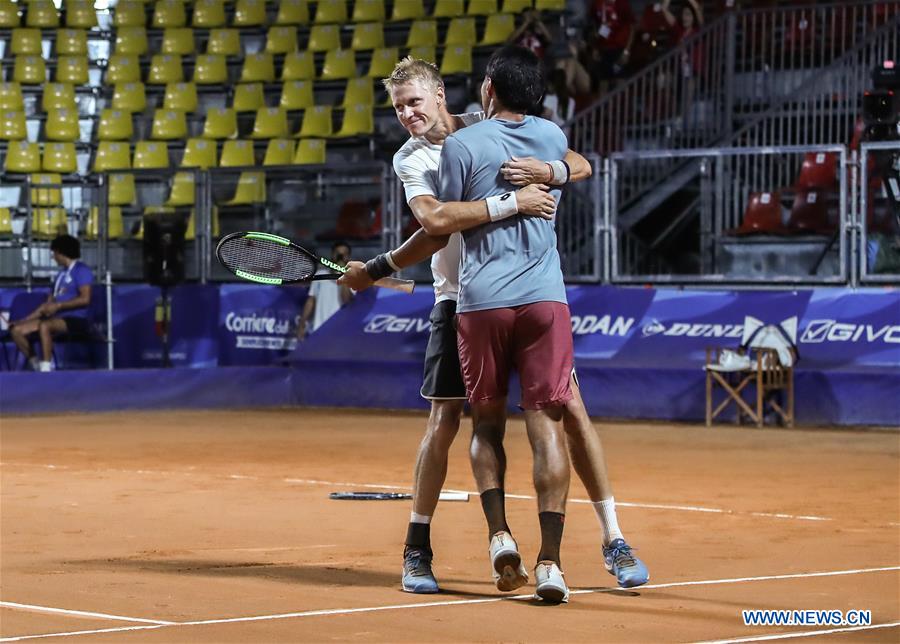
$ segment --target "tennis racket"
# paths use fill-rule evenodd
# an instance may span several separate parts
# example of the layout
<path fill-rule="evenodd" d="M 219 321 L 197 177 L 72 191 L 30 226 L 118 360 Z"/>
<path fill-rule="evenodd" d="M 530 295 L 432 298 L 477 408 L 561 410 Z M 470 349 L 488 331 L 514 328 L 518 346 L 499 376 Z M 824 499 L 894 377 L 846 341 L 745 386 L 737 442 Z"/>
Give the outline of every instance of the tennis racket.
<path fill-rule="evenodd" d="M 329 499 L 338 500 L 410 500 L 414 497 L 408 493 L 384 492 L 334 492 L 329 495 Z M 469 494 L 464 492 L 452 492 L 440 491 L 439 501 L 469 501 Z"/>
<path fill-rule="evenodd" d="M 259 232 L 235 232 L 227 235 L 220 240 L 216 249 L 216 257 L 225 268 L 242 279 L 264 284 L 277 285 L 313 280 L 336 280 L 349 269 L 321 257 L 280 236 Z M 375 282 L 376 286 L 412 293 L 415 285 L 414 281 L 387 277 Z M 333 273 L 316 274 L 319 266 L 329 268 Z"/>

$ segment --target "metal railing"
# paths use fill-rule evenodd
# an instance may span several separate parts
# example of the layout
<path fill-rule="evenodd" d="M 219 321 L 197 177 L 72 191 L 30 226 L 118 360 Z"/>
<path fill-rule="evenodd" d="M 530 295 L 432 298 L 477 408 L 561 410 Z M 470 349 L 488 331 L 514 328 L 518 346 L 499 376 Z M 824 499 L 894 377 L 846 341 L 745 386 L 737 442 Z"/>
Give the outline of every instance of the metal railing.
<path fill-rule="evenodd" d="M 853 223 L 853 231 L 858 234 L 858 266 L 859 282 L 872 284 L 883 283 L 900 284 L 900 141 L 864 143 L 860 144 L 859 159 L 858 204 Z M 884 266 L 879 265 L 881 258 L 893 254 L 894 262 Z"/>

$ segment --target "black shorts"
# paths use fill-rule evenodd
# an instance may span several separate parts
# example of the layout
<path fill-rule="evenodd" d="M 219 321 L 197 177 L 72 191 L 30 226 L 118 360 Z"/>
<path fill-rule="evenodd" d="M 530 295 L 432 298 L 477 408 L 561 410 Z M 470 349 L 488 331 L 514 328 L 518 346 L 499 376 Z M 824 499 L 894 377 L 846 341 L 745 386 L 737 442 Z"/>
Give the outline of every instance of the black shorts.
<path fill-rule="evenodd" d="M 66 333 L 71 336 L 80 337 L 88 337 L 91 333 L 91 326 L 89 322 L 86 318 L 71 316 L 62 318 L 66 325 Z"/>
<path fill-rule="evenodd" d="M 423 385 L 420 392 L 422 397 L 431 400 L 466 400 L 466 391 L 461 372 L 457 342 L 457 332 L 455 322 L 456 302 L 452 300 L 445 300 L 435 304 L 430 315 L 431 329 L 425 356 Z"/>

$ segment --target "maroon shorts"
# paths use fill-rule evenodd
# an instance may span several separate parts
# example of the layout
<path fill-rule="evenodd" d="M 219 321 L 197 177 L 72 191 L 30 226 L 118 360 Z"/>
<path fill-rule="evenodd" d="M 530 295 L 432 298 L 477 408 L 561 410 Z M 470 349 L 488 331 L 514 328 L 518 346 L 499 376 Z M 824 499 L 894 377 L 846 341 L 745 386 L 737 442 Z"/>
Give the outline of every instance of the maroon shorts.
<path fill-rule="evenodd" d="M 473 403 L 507 396 L 510 371 L 513 367 L 518 371 L 521 382 L 521 407 L 527 411 L 566 404 L 573 396 L 570 386 L 570 377 L 573 367 L 573 343 L 569 307 L 560 302 L 538 302 L 510 308 L 491 309 L 458 314 L 458 340 L 461 365 L 469 401 Z"/>

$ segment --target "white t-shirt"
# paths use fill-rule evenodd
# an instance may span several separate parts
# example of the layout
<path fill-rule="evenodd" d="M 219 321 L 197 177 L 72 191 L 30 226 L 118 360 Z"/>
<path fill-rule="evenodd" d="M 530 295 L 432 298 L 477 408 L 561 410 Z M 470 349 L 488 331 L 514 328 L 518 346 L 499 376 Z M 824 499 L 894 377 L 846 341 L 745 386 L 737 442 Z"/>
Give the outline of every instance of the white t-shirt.
<path fill-rule="evenodd" d="M 411 137 L 398 151 L 393 158 L 394 171 L 403 183 L 407 202 L 419 196 L 426 195 L 437 196 L 439 192 L 438 173 L 442 146 L 431 143 L 423 137 Z M 436 302 L 440 302 L 448 299 L 457 300 L 459 291 L 459 270 L 461 235 L 453 232 L 446 247 L 434 254 L 431 261 Z M 465 126 L 484 120 L 484 112 L 459 114 Z"/>
<path fill-rule="evenodd" d="M 342 303 L 340 297 L 340 287 L 335 280 L 316 280 L 311 282 L 308 296 L 315 298 L 315 308 L 308 333 L 314 332 L 342 307 Z"/>

